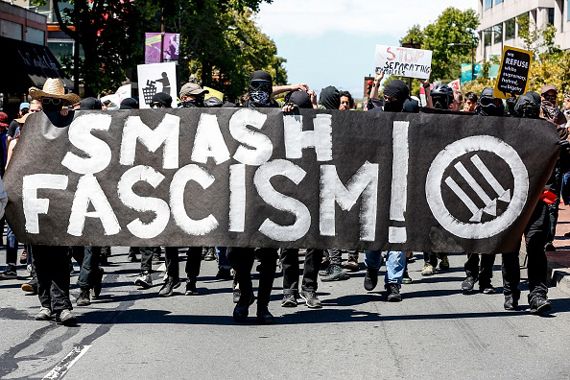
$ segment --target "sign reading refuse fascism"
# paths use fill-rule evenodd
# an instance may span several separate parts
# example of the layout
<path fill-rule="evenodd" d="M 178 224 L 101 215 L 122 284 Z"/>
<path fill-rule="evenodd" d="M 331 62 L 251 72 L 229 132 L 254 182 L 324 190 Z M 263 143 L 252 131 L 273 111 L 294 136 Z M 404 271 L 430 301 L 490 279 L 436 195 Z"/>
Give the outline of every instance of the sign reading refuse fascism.
<path fill-rule="evenodd" d="M 513 95 L 521 95 L 525 93 L 528 85 L 528 79 L 532 58 L 532 52 L 512 47 L 504 46 L 502 60 L 494 91 L 494 97 L 505 99 Z"/>

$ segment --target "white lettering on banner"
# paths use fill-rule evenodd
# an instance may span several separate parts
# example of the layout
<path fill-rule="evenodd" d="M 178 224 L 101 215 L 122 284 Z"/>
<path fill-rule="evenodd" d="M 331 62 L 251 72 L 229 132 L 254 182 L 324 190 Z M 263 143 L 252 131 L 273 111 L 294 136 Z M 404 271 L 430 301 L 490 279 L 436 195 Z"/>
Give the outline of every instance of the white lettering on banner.
<path fill-rule="evenodd" d="M 155 188 L 164 180 L 164 176 L 153 168 L 148 166 L 139 165 L 128 170 L 122 175 L 117 187 L 119 198 L 123 204 L 132 209 L 139 212 L 152 212 L 156 215 L 150 223 L 143 223 L 139 217 L 127 224 L 127 229 L 135 236 L 142 239 L 148 239 L 153 238 L 161 234 L 166 227 L 170 219 L 170 209 L 167 203 L 162 199 L 151 197 L 143 197 L 134 193 L 132 187 L 138 182 L 144 181 L 154 188 Z"/>
<path fill-rule="evenodd" d="M 76 191 L 74 197 L 67 231 L 70 235 L 77 236 L 82 236 L 86 219 L 87 217 L 100 219 L 104 230 L 104 235 L 113 235 L 119 233 L 121 229 L 117 219 L 110 204 L 97 179 L 91 174 L 86 174 L 79 179 Z M 94 211 L 88 211 L 90 204 L 94 207 Z"/>
<path fill-rule="evenodd" d="M 394 121 L 393 126 L 393 139 L 392 147 L 393 151 L 392 170 L 391 192 L 390 215 L 390 221 L 405 222 L 405 216 L 407 204 L 407 181 L 408 171 L 409 151 L 408 134 L 409 122 L 405 121 Z M 391 243 L 405 243 L 407 239 L 406 227 L 398 226 L 389 226 L 389 237 L 388 241 Z"/>
<path fill-rule="evenodd" d="M 373 164 L 366 161 L 352 177 L 348 182 L 347 187 L 343 184 L 338 175 L 336 166 L 332 165 L 321 165 L 320 192 L 320 220 L 319 224 L 320 234 L 324 236 L 336 236 L 335 213 L 335 209 L 337 202 L 343 211 L 350 211 L 362 195 L 362 204 L 360 212 L 360 240 L 367 241 L 375 241 L 377 206 L 377 199 L 379 168 L 378 164 Z"/>
<path fill-rule="evenodd" d="M 245 174 L 246 164 L 235 164 L 230 166 L 229 186 L 230 188 L 229 213 L 229 231 L 234 232 L 244 232 L 246 213 L 246 195 Z"/>
<path fill-rule="evenodd" d="M 65 175 L 49 174 L 35 174 L 24 176 L 22 182 L 22 196 L 23 208 L 25 219 L 25 228 L 28 233 L 35 234 L 40 234 L 39 221 L 38 214 L 47 214 L 49 209 L 49 199 L 38 198 L 38 189 L 44 189 L 65 190 L 68 185 L 68 177 Z"/>
<path fill-rule="evenodd" d="M 120 156 L 120 164 L 128 166 L 134 165 L 137 142 L 139 141 L 151 152 L 155 152 L 160 146 L 164 145 L 163 152 L 163 169 L 177 169 L 179 166 L 179 147 L 180 117 L 169 114 L 165 114 L 164 118 L 154 130 L 145 125 L 139 116 L 129 116 L 124 124 Z"/>
<path fill-rule="evenodd" d="M 268 116 L 253 109 L 240 109 L 231 116 L 229 123 L 229 131 L 233 138 L 242 144 L 237 149 L 233 157 L 238 161 L 247 165 L 258 166 L 268 161 L 271 157 L 273 150 L 273 146 L 271 141 L 268 136 L 248 128 L 250 126 L 256 129 L 261 130 Z"/>
<path fill-rule="evenodd" d="M 297 186 L 307 174 L 303 169 L 289 161 L 281 159 L 277 159 L 267 163 L 259 167 L 254 176 L 254 183 L 258 193 L 265 202 L 278 210 L 292 213 L 297 218 L 293 224 L 285 226 L 279 225 L 268 218 L 264 220 L 259 229 L 261 233 L 270 238 L 277 241 L 295 241 L 302 238 L 309 230 L 311 223 L 311 216 L 309 210 L 303 203 L 296 199 L 284 195 L 275 190 L 270 181 L 272 177 L 279 176 L 283 176 L 289 179 Z"/>
<path fill-rule="evenodd" d="M 502 232 L 510 226 L 522 212 L 527 200 L 529 185 L 529 177 L 526 167 L 517 152 L 509 145 L 494 136 L 483 135 L 464 138 L 450 144 L 436 156 L 429 169 L 425 185 L 428 204 L 433 214 L 442 227 L 456 236 L 467 239 L 482 239 L 494 236 Z M 469 187 L 469 192 L 475 193 L 483 203 L 483 207 L 477 206 L 475 202 L 451 176 L 443 178 L 447 168 L 457 159 L 470 153 L 479 152 L 490 152 L 496 155 L 507 164 L 513 177 L 513 190 L 505 189 L 477 154 L 473 155 L 470 160 L 475 169 L 489 185 L 494 193 L 486 193 L 461 162 L 456 163 L 454 167 Z M 461 220 L 452 215 L 445 203 L 442 194 L 442 183 L 446 184 L 453 193 L 471 213 L 469 220 Z M 501 215 L 497 216 L 497 201 L 508 203 L 507 208 Z M 494 216 L 490 221 L 482 221 L 483 213 Z"/>
<path fill-rule="evenodd" d="M 216 115 L 208 114 L 201 114 L 196 133 L 191 158 L 192 161 L 206 164 L 208 158 L 212 157 L 216 164 L 220 164 L 230 159 L 230 154 L 224 140 Z"/>
<path fill-rule="evenodd" d="M 171 211 L 176 224 L 185 232 L 191 235 L 196 235 L 200 236 L 208 233 L 218 227 L 218 223 L 215 217 L 210 214 L 206 217 L 200 220 L 191 219 L 187 214 L 184 202 L 185 189 L 188 182 L 193 181 L 200 185 L 203 189 L 207 189 L 215 180 L 213 176 L 196 164 L 189 164 L 180 169 L 174 174 L 170 187 L 170 199 Z"/>
<path fill-rule="evenodd" d="M 302 150 L 305 148 L 315 148 L 317 161 L 328 161 L 332 160 L 332 115 L 326 114 L 318 114 L 314 119 L 314 130 L 303 131 L 303 115 L 283 115 L 284 129 L 284 139 L 286 155 L 286 159 L 298 159 L 302 158 Z"/>
<path fill-rule="evenodd" d="M 62 161 L 62 165 L 74 172 L 80 174 L 95 174 L 105 169 L 110 163 L 112 156 L 110 147 L 103 141 L 91 134 L 91 130 L 108 131 L 112 120 L 112 116 L 108 114 L 87 114 L 81 115 L 74 119 L 68 129 L 68 137 L 70 142 L 77 148 L 84 152 L 84 155 L 78 155 L 72 152 L 67 152 Z"/>

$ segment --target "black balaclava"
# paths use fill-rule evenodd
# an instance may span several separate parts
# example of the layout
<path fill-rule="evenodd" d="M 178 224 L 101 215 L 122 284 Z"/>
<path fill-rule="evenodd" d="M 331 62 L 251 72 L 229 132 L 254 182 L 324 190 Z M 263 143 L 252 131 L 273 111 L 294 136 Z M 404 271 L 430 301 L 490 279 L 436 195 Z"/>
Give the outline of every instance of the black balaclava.
<path fill-rule="evenodd" d="M 202 96 L 195 96 L 194 98 L 185 100 L 181 103 L 183 108 L 185 108 L 204 107 L 204 97 Z"/>
<path fill-rule="evenodd" d="M 518 98 L 513 108 L 515 116 L 523 118 L 531 118 L 535 119 L 539 118 L 540 112 L 541 103 L 540 96 L 535 92 L 530 91 L 523 95 Z"/>
<path fill-rule="evenodd" d="M 388 83 L 384 89 L 384 95 L 396 99 L 393 101 L 387 101 L 385 98 L 384 105 L 384 112 L 402 112 L 404 104 L 406 100 L 409 96 L 409 90 L 407 86 L 403 81 L 399 80 L 395 80 Z"/>
<path fill-rule="evenodd" d="M 171 108 L 172 102 L 172 97 L 168 94 L 163 92 L 159 92 L 154 95 L 153 95 L 151 104 L 160 104 L 164 107 L 167 108 Z"/>
<path fill-rule="evenodd" d="M 285 98 L 287 103 L 292 103 L 298 107 L 301 108 L 310 109 L 312 108 L 312 104 L 310 98 L 310 97 L 307 92 L 302 90 L 297 90 L 299 91 L 293 91 L 287 94 Z"/>
<path fill-rule="evenodd" d="M 120 109 L 137 109 L 139 108 L 139 104 L 137 100 L 131 97 L 130 97 L 122 100 L 120 104 Z"/>
<path fill-rule="evenodd" d="M 320 93 L 319 99 L 319 103 L 327 109 L 332 110 L 338 110 L 340 105 L 340 93 L 336 87 L 332 86 L 329 86 L 322 89 Z"/>
<path fill-rule="evenodd" d="M 271 105 L 272 81 L 272 78 L 270 74 L 261 70 L 259 70 L 252 73 L 248 92 L 250 100 L 254 103 L 255 106 L 260 106 L 262 107 Z"/>
<path fill-rule="evenodd" d="M 492 88 L 487 87 L 484 88 L 478 101 L 478 105 L 476 109 L 476 113 L 483 116 L 504 116 L 504 105 L 502 101 L 494 97 Z"/>
<path fill-rule="evenodd" d="M 93 97 L 89 97 L 80 101 L 80 110 L 100 110 L 102 109 L 102 105 L 100 100 Z"/>

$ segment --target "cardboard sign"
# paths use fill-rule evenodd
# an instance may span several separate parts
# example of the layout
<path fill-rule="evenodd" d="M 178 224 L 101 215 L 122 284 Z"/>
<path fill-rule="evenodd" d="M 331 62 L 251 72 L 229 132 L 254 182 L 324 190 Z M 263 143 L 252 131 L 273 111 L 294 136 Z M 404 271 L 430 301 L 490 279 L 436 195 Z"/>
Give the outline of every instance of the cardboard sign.
<path fill-rule="evenodd" d="M 521 95 L 526 92 L 528 85 L 528 78 L 532 60 L 533 52 L 508 46 L 504 46 L 501 64 L 494 91 L 494 97 L 505 99 L 513 95 Z"/>
<path fill-rule="evenodd" d="M 137 66 L 138 80 L 139 103 L 140 109 L 150 108 L 150 104 L 153 96 L 158 92 L 164 92 L 170 94 L 173 100 L 173 107 L 175 107 L 175 101 L 177 97 L 176 63 L 172 62 L 168 62 L 166 63 L 142 64 Z"/>
<path fill-rule="evenodd" d="M 4 178 L 8 199 L 7 218 L 19 241 L 50 245 L 290 247 L 388 249 L 443 252 L 511 252 L 518 249 L 522 233 L 558 157 L 558 136 L 553 125 L 543 120 L 449 115 L 301 110 L 300 114 L 284 114 L 278 109 L 217 108 L 211 109 L 118 110 L 113 112 L 81 111 L 71 114 L 68 127 L 57 128 L 46 113 L 31 114 Z"/>
<path fill-rule="evenodd" d="M 430 75 L 431 71 L 432 51 L 392 46 L 376 45 L 375 58 L 376 71 L 381 70 L 387 75 L 391 75 L 422 79 L 428 79 Z"/>
<path fill-rule="evenodd" d="M 224 94 L 221 92 L 210 87 L 204 86 L 203 85 L 203 89 L 208 90 L 208 92 L 205 96 L 206 99 L 212 97 L 214 97 L 223 102 L 224 100 Z"/>

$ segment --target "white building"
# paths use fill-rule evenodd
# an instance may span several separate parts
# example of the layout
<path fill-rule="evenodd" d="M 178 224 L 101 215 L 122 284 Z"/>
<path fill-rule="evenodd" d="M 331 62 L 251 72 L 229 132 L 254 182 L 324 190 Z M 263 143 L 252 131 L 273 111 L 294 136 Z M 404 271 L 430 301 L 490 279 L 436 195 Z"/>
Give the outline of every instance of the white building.
<path fill-rule="evenodd" d="M 504 45 L 524 48 L 524 44 L 519 36 L 516 18 L 523 15 L 528 15 L 530 23 L 540 29 L 550 24 L 554 25 L 557 30 L 555 43 L 562 49 L 570 49 L 570 0 L 478 0 L 478 11 L 480 22 L 478 33 L 480 39 L 477 51 L 477 61 L 484 61 L 495 55 L 500 56 Z"/>

